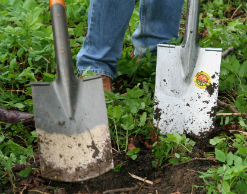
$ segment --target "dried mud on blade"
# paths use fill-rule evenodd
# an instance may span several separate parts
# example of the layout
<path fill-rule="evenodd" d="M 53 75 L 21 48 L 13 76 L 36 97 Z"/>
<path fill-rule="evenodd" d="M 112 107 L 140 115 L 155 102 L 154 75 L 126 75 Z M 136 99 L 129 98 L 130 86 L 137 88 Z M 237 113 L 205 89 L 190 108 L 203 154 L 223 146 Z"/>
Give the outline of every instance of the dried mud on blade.
<path fill-rule="evenodd" d="M 57 76 L 56 80 L 50 83 L 45 82 L 41 83 L 31 83 L 33 95 L 35 121 L 37 133 L 40 156 L 40 163 L 42 176 L 49 179 L 69 182 L 76 181 L 80 181 L 95 177 L 108 171 L 113 168 L 113 164 L 111 143 L 108 125 L 108 121 L 102 80 L 101 76 L 96 76 L 86 79 L 79 79 L 74 75 L 74 71 L 70 48 L 64 1 L 50 0 L 51 11 L 56 58 L 57 68 Z"/>
<path fill-rule="evenodd" d="M 158 45 L 157 52 L 156 80 L 155 87 L 154 121 L 163 134 L 177 132 L 181 134 L 185 133 L 197 136 L 205 136 L 209 130 L 214 127 L 214 123 L 216 112 L 221 58 L 222 49 L 212 48 L 203 48 L 199 47 L 197 42 L 199 10 L 200 10 L 200 0 L 187 0 L 187 14 L 184 40 L 181 46 L 177 46 L 165 44 Z"/>

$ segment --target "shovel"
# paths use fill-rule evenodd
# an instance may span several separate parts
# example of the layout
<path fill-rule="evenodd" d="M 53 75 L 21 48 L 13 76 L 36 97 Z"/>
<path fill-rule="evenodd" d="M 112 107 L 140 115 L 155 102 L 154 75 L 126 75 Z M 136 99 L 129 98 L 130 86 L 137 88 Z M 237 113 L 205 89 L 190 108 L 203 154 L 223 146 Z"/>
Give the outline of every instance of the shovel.
<path fill-rule="evenodd" d="M 33 101 L 35 120 L 40 156 L 40 164 L 42 176 L 49 179 L 68 182 L 81 181 L 95 177 L 108 171 L 113 168 L 112 151 L 104 93 L 102 80 L 101 76 L 96 76 L 86 79 L 80 79 L 75 76 L 71 54 L 64 0 L 50 0 L 50 4 L 57 68 L 57 75 L 56 80 L 50 83 L 46 82 L 38 83 L 30 83 L 32 87 Z"/>
<path fill-rule="evenodd" d="M 156 75 L 154 107 L 154 122 L 161 131 L 161 134 L 177 132 L 180 134 L 188 134 L 203 137 L 209 130 L 214 128 L 214 124 L 216 112 L 221 58 L 222 49 L 216 48 L 203 48 L 199 47 L 197 39 L 198 37 L 198 29 L 200 6 L 200 0 L 187 0 L 187 8 L 186 27 L 183 43 L 179 46 L 164 44 L 159 44 L 157 50 L 157 58 Z"/>

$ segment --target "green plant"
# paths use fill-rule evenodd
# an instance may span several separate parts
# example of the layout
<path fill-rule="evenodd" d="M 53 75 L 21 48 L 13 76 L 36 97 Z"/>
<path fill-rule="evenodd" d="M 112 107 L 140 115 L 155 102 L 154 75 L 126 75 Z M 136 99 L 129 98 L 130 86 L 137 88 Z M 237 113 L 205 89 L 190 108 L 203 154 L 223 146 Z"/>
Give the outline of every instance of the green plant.
<path fill-rule="evenodd" d="M 222 137 L 217 137 L 211 140 L 211 144 L 216 145 L 215 151 L 215 155 L 218 160 L 224 164 L 216 169 L 211 167 L 207 172 L 197 172 L 202 175 L 200 176 L 204 181 L 206 185 L 204 188 L 206 189 L 208 194 L 212 193 L 233 194 L 241 194 L 246 192 L 247 188 L 247 173 L 246 175 L 247 167 L 247 146 L 243 134 L 235 134 L 235 139 Z M 230 144 L 230 149 L 234 147 L 235 148 L 234 152 L 228 150 Z"/>
<path fill-rule="evenodd" d="M 148 132 L 148 127 L 149 127 L 146 123 L 147 119 L 152 120 L 152 115 L 153 109 L 152 104 L 153 100 L 151 94 L 149 92 L 150 88 L 148 82 L 143 82 L 143 88 L 141 89 L 139 84 L 132 89 L 127 88 L 127 94 L 125 95 L 115 94 L 106 92 L 106 101 L 108 105 L 107 108 L 108 115 L 110 128 L 110 132 L 112 137 L 116 142 L 118 151 L 120 151 L 123 147 L 126 152 L 127 150 L 128 141 L 130 136 L 135 136 L 138 134 L 143 134 L 147 136 Z"/>
<path fill-rule="evenodd" d="M 212 139 L 210 139 L 210 144 L 216 146 L 216 149 L 223 151 L 226 154 L 231 151 L 234 152 L 236 151 L 238 147 L 244 145 L 245 141 L 246 141 L 244 135 L 242 134 L 234 134 L 234 137 L 226 136 L 217 136 Z"/>
<path fill-rule="evenodd" d="M 202 38 L 198 43 L 203 47 L 214 47 L 221 48 L 225 50 L 233 46 L 236 50 L 225 58 L 226 59 L 222 59 L 220 76 L 219 85 L 220 92 L 219 93 L 219 98 L 227 99 L 230 105 L 236 106 L 238 111 L 245 113 L 247 110 L 246 98 L 247 90 L 246 84 L 247 82 L 247 51 L 247 27 L 244 20 L 242 20 L 242 15 L 245 15 L 247 10 L 246 6 L 246 2 L 238 1 L 216 0 L 218 1 L 202 1 L 202 8 L 201 19 L 199 23 L 199 29 L 202 34 Z M 222 112 L 229 112 L 229 110 L 222 110 Z M 231 118 L 232 121 L 236 121 L 236 118 Z M 227 124 L 229 120 L 227 118 L 226 122 Z M 246 124 L 246 120 L 242 121 Z M 222 125 L 226 123 L 221 122 Z"/>
<path fill-rule="evenodd" d="M 135 148 L 132 150 L 127 150 L 129 151 L 125 154 L 132 157 L 131 158 L 132 160 L 136 160 L 137 158 L 137 154 L 139 153 L 140 149 L 141 148 Z"/>
<path fill-rule="evenodd" d="M 133 57 L 131 56 L 131 52 L 133 52 L 133 48 L 129 47 L 127 47 L 122 55 L 122 57 L 118 62 L 118 76 L 123 75 L 123 74 L 128 75 L 129 78 L 130 76 L 130 83 L 133 84 L 137 84 L 142 82 L 145 81 L 151 84 L 151 83 L 154 84 L 155 80 L 155 79 L 156 57 L 150 53 L 150 51 L 149 47 L 147 47 L 146 52 L 146 57 L 142 58 L 140 61 L 136 62 L 138 58 L 138 56 Z"/>
<path fill-rule="evenodd" d="M 32 112 L 32 104 L 31 97 L 30 82 L 45 81 L 49 82 L 55 79 L 56 67 L 55 56 L 55 52 L 53 44 L 53 38 L 50 13 L 49 10 L 49 2 L 42 0 L 9 0 L 11 1 L 2 0 L 0 3 L 0 55 L 0 104 L 6 108 L 15 107 L 22 111 L 24 110 Z M 89 4 L 89 0 L 77 0 L 75 1 L 66 1 L 66 11 L 69 24 L 69 31 L 73 60 L 75 62 L 77 54 L 83 42 L 86 31 L 87 11 Z"/>
<path fill-rule="evenodd" d="M 4 130 L 0 127 L 0 182 L 4 183 L 5 185 L 8 181 L 9 173 L 13 174 L 10 176 L 15 177 L 13 173 L 12 172 L 12 168 L 17 164 L 27 164 L 28 158 L 32 158 L 33 156 L 33 146 L 28 144 L 33 143 L 37 141 L 36 131 L 28 132 L 22 127 L 22 123 L 21 122 L 16 125 L 10 126 L 12 127 L 8 130 Z M 29 167 L 27 167 L 27 168 L 19 172 L 19 176 L 24 177 L 28 175 L 33 169 Z M 24 145 L 20 145 L 19 141 L 24 143 Z M 6 128 L 10 127 L 8 124 Z"/>
<path fill-rule="evenodd" d="M 185 157 L 186 152 L 192 152 L 193 147 L 196 143 L 188 138 L 187 139 L 185 134 L 181 135 L 179 135 L 176 131 L 172 134 L 167 133 L 165 138 L 162 134 L 160 137 L 160 141 L 153 144 L 153 156 L 155 159 L 153 162 L 153 166 L 157 166 L 157 165 L 161 166 L 168 158 L 171 164 L 175 164 L 179 162 L 180 158 L 182 162 L 190 159 L 189 157 Z"/>
<path fill-rule="evenodd" d="M 118 164 L 113 168 L 114 172 L 120 172 L 120 171 L 122 167 L 125 162 Z"/>

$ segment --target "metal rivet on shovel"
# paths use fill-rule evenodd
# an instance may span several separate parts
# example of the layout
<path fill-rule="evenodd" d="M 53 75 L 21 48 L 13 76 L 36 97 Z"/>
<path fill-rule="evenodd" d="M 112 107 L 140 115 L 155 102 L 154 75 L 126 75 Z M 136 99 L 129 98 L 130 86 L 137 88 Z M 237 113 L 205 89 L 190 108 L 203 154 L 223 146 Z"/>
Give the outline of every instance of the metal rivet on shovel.
<path fill-rule="evenodd" d="M 40 163 L 42 176 L 50 179 L 69 182 L 74 181 L 80 181 L 95 177 L 113 168 L 113 164 L 111 143 L 108 125 L 108 121 L 102 80 L 101 76 L 96 76 L 86 79 L 79 79 L 74 75 L 74 71 L 70 48 L 68 30 L 65 9 L 64 0 L 50 0 L 51 14 L 54 40 L 57 69 L 57 76 L 56 80 L 50 83 L 46 82 L 40 83 L 31 83 L 33 96 L 35 119 L 40 155 Z"/>
<path fill-rule="evenodd" d="M 177 46 L 165 44 L 158 45 L 157 52 L 157 60 L 156 75 L 155 92 L 154 121 L 158 126 L 163 134 L 177 132 L 181 134 L 185 133 L 199 136 L 203 136 L 210 128 L 214 128 L 214 122 L 215 118 L 218 92 L 221 57 L 222 49 L 212 48 L 203 48 L 199 47 L 197 39 L 198 37 L 198 29 L 200 6 L 200 0 L 187 0 L 187 6 L 186 29 L 184 39 L 181 46 Z"/>

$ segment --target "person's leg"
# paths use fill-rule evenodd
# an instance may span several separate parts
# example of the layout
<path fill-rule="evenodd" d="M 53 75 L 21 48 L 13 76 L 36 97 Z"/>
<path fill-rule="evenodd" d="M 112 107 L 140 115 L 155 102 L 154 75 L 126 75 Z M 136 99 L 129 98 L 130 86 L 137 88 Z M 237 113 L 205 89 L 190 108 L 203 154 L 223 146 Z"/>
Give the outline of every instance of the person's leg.
<path fill-rule="evenodd" d="M 82 74 L 85 69 L 89 66 L 91 66 L 90 71 L 97 73 L 95 74 L 105 75 L 113 79 L 117 74 L 117 66 L 118 60 L 121 56 L 122 52 L 122 48 L 124 36 L 126 30 L 134 8 L 135 4 L 135 0 L 91 0 L 89 9 L 88 18 L 88 32 L 82 47 L 77 56 L 77 66 L 79 74 Z"/>
<path fill-rule="evenodd" d="M 153 54 L 157 54 L 157 44 L 170 42 L 171 37 L 177 38 L 178 34 L 184 0 L 140 0 L 140 9 L 139 13 L 140 21 L 138 28 L 133 34 L 132 38 L 132 42 L 135 47 L 135 55 L 139 55 L 141 57 L 145 56 L 147 46 L 149 46 L 150 50 Z"/>

